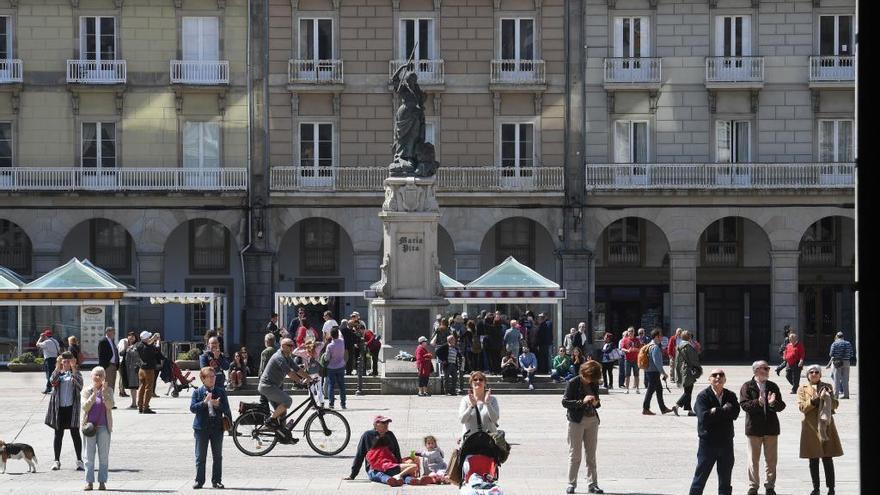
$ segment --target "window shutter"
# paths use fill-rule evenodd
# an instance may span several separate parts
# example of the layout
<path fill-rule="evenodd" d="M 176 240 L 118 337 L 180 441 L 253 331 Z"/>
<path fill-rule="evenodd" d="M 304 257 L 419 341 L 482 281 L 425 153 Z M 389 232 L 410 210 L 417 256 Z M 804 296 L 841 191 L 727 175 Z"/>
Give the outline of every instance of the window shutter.
<path fill-rule="evenodd" d="M 647 124 L 646 122 L 635 122 L 632 124 L 633 128 L 633 163 L 647 163 L 648 159 L 648 147 Z"/>
<path fill-rule="evenodd" d="M 182 51 L 184 60 L 200 60 L 199 33 L 199 19 L 192 17 L 184 17 L 182 23 L 182 40 L 183 44 Z"/>
<path fill-rule="evenodd" d="M 725 17 L 723 16 L 716 16 L 715 37 L 715 56 L 722 57 L 720 56 L 725 56 L 724 50 L 725 44 L 725 27 L 724 23 Z"/>
<path fill-rule="evenodd" d="M 742 56 L 751 56 L 751 35 L 750 22 L 751 16 L 747 15 L 742 16 Z"/>
<path fill-rule="evenodd" d="M 214 122 L 206 122 L 201 124 L 203 129 L 202 142 L 202 168 L 218 168 L 220 165 L 220 127 L 218 123 Z"/>
<path fill-rule="evenodd" d="M 183 143 L 183 164 L 184 168 L 198 168 L 201 166 L 199 157 L 200 153 L 199 147 L 201 130 L 201 123 L 197 122 L 187 122 L 184 124 Z"/>
<path fill-rule="evenodd" d="M 853 121 L 849 120 L 842 120 L 838 122 L 838 145 L 837 162 L 851 162 L 854 160 L 853 147 Z"/>
<path fill-rule="evenodd" d="M 630 121 L 615 121 L 614 133 L 615 163 L 630 163 L 631 159 L 630 146 L 631 148 L 630 137 Z"/>
<path fill-rule="evenodd" d="M 219 19 L 215 17 L 204 17 L 201 23 L 201 35 L 202 55 L 201 60 L 212 61 L 216 61 L 220 59 L 219 52 Z"/>
<path fill-rule="evenodd" d="M 731 123 L 728 121 L 720 121 L 716 121 L 716 162 L 723 163 L 731 163 Z"/>
<path fill-rule="evenodd" d="M 650 28 L 649 17 L 640 17 L 640 57 L 650 57 L 651 55 L 650 32 Z"/>
<path fill-rule="evenodd" d="M 618 17 L 614 19 L 614 28 L 613 51 L 613 57 L 618 58 L 624 57 L 623 50 L 623 18 Z"/>

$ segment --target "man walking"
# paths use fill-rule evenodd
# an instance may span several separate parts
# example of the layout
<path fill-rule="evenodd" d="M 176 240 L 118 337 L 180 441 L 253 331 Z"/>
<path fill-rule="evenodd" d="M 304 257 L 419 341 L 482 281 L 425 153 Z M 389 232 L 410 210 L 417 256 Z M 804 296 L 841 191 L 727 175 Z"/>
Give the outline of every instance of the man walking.
<path fill-rule="evenodd" d="M 106 380 L 108 389 L 112 391 L 115 387 L 117 372 L 119 366 L 120 360 L 119 352 L 117 348 L 117 344 L 114 342 L 115 332 L 114 327 L 106 327 L 105 332 L 105 338 L 100 340 L 98 344 L 98 359 L 99 365 L 105 369 Z"/>
<path fill-rule="evenodd" d="M 41 334 L 36 343 L 37 347 L 41 349 L 44 360 L 44 370 L 46 378 L 46 385 L 42 394 L 48 394 L 52 392 L 52 388 L 50 378 L 56 367 L 57 359 L 61 351 L 59 342 L 54 338 L 51 330 L 47 327 Z"/>
<path fill-rule="evenodd" d="M 786 377 L 792 387 L 790 393 L 793 394 L 797 393 L 802 368 L 805 356 L 805 351 L 803 343 L 799 341 L 797 333 L 792 329 L 788 336 L 789 342 L 786 347 L 784 355 L 784 359 L 787 365 L 786 372 Z"/>
<path fill-rule="evenodd" d="M 656 415 L 650 409 L 652 395 L 656 393 L 658 405 L 663 415 L 673 411 L 665 406 L 663 399 L 663 388 L 661 382 L 661 376 L 665 380 L 667 375 L 664 369 L 661 342 L 662 334 L 659 329 L 653 329 L 651 335 L 653 340 L 647 344 L 648 348 L 648 366 L 645 373 L 647 384 L 647 391 L 643 403 L 643 415 Z"/>
<path fill-rule="evenodd" d="M 666 348 L 666 354 L 670 363 L 670 380 L 674 383 L 679 383 L 680 379 L 675 366 L 675 357 L 678 343 L 682 332 L 682 328 L 678 327 L 673 336 L 670 337 Z"/>
<path fill-rule="evenodd" d="M 639 386 L 639 370 L 637 362 L 639 350 L 642 346 L 641 341 L 634 335 L 632 326 L 627 331 L 621 345 L 621 348 L 625 355 L 625 380 L 624 384 L 626 389 L 626 393 L 629 394 L 630 377 L 634 374 L 634 387 L 637 394 L 640 393 Z"/>
<path fill-rule="evenodd" d="M 709 377 L 710 385 L 696 396 L 694 408 L 698 419 L 698 428 L 699 444 L 697 456 L 697 466 L 689 495 L 702 495 L 706 483 L 713 467 L 717 464 L 719 495 L 732 495 L 731 477 L 734 460 L 734 450 L 733 445 L 734 431 L 733 424 L 740 412 L 740 407 L 735 393 L 724 388 L 726 381 L 725 373 L 721 368 L 712 369 Z"/>
<path fill-rule="evenodd" d="M 826 368 L 833 366 L 832 374 L 834 382 L 834 390 L 835 398 L 849 399 L 849 373 L 852 359 L 854 355 L 852 344 L 844 338 L 843 332 L 838 332 L 834 341 L 831 345 L 829 353 L 830 360 Z"/>
<path fill-rule="evenodd" d="M 775 495 L 775 489 L 778 437 L 780 433 L 780 426 L 777 414 L 785 408 L 778 385 L 769 380 L 770 366 L 766 361 L 760 360 L 752 364 L 753 378 L 742 385 L 739 394 L 739 400 L 742 411 L 746 413 L 745 433 L 749 442 L 749 450 L 751 461 L 748 468 L 749 488 L 747 495 L 757 495 L 760 484 L 760 456 L 763 447 L 766 467 L 766 495 Z"/>

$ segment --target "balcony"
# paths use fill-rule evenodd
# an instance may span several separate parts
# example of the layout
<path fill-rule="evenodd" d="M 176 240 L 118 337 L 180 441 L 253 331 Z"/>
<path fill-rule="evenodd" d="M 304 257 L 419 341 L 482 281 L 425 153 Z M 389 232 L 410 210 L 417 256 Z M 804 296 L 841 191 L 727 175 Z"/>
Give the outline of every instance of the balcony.
<path fill-rule="evenodd" d="M 105 168 L 101 169 L 76 167 L 56 168 L 28 167 L 0 168 L 0 191 L 112 191 L 116 192 L 139 191 L 169 192 L 176 191 L 244 191 L 247 187 L 248 174 L 246 168 L 193 169 L 189 168 Z"/>
<path fill-rule="evenodd" d="M 854 163 L 712 163 L 704 164 L 586 164 L 586 186 L 588 190 L 706 190 L 805 189 L 853 189 L 855 180 Z"/>
<path fill-rule="evenodd" d="M 837 265 L 836 247 L 837 243 L 834 241 L 806 241 L 801 244 L 800 255 L 800 264 L 807 266 L 829 267 Z"/>
<path fill-rule="evenodd" d="M 23 67 L 21 59 L 0 59 L 0 84 L 20 84 L 23 80 Z"/>
<path fill-rule="evenodd" d="M 328 91 L 342 91 L 344 83 L 343 60 L 312 60 L 289 60 L 288 89 L 300 91 Z"/>
<path fill-rule="evenodd" d="M 637 242 L 609 242 L 608 247 L 608 256 L 607 265 L 622 266 L 636 266 L 640 265 L 640 244 Z"/>
<path fill-rule="evenodd" d="M 704 261 L 706 266 L 737 266 L 738 262 L 737 249 L 737 243 L 722 241 L 716 242 L 706 241 L 704 248 Z"/>
<path fill-rule="evenodd" d="M 540 167 L 515 169 L 500 167 L 440 167 L 437 172 L 437 191 L 442 192 L 486 192 L 509 191 L 550 192 L 563 192 L 563 167 Z M 271 170 L 270 183 L 271 190 L 277 192 L 301 191 L 372 192 L 383 192 L 383 180 L 388 177 L 388 170 L 384 167 L 329 167 L 317 169 L 313 167 L 273 167 Z"/>
<path fill-rule="evenodd" d="M 418 84 L 421 86 L 442 86 L 444 83 L 444 61 L 440 58 L 435 60 L 422 60 L 414 61 L 415 68 L 418 78 Z M 389 80 L 393 75 L 402 65 L 406 64 L 407 60 L 391 60 L 389 63 Z"/>
<path fill-rule="evenodd" d="M 506 59 L 502 60 L 492 60 L 490 64 L 490 90 L 524 90 L 529 91 L 546 89 L 545 68 L 545 60 L 525 60 Z"/>
<path fill-rule="evenodd" d="M 170 60 L 170 80 L 172 84 L 203 86 L 210 86 L 225 85 L 229 84 L 229 62 L 225 60 L 213 61 L 189 60 Z"/>
<path fill-rule="evenodd" d="M 67 60 L 67 74 L 66 78 L 68 84 L 106 85 L 125 84 L 127 76 L 126 65 L 126 60 Z"/>
<path fill-rule="evenodd" d="M 706 77 L 705 84 L 707 89 L 759 89 L 763 87 L 764 79 L 764 57 L 706 57 Z"/>
<path fill-rule="evenodd" d="M 662 58 L 642 58 L 605 58 L 604 63 L 604 86 L 606 90 L 656 90 L 660 88 L 661 82 L 661 66 Z"/>
<path fill-rule="evenodd" d="M 855 57 L 851 56 L 811 56 L 809 60 L 809 84 L 811 88 L 833 88 L 837 87 L 850 88 L 854 87 L 855 77 Z"/>

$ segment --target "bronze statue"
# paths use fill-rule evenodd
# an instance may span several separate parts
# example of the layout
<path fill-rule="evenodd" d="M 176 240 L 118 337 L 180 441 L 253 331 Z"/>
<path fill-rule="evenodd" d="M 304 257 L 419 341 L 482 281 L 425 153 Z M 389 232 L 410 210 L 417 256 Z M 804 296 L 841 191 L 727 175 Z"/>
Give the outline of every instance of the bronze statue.
<path fill-rule="evenodd" d="M 425 122 L 424 105 L 426 98 L 425 93 L 420 89 L 414 63 L 411 56 L 407 63 L 398 68 L 392 77 L 391 83 L 401 102 L 395 114 L 395 125 L 392 145 L 394 157 L 389 169 L 389 175 L 399 177 L 429 177 L 434 175 L 439 164 L 435 159 L 434 147 L 432 143 L 425 142 Z"/>

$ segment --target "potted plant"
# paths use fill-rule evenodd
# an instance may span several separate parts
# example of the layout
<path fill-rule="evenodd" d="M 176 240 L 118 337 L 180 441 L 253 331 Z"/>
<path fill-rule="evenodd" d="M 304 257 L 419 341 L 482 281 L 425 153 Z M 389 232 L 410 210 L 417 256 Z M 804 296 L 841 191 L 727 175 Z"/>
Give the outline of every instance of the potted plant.
<path fill-rule="evenodd" d="M 15 372 L 38 371 L 42 371 L 44 362 L 43 357 L 36 357 L 32 352 L 26 352 L 12 359 L 7 366 L 9 370 Z"/>
<path fill-rule="evenodd" d="M 191 348 L 188 352 L 181 354 L 175 362 L 181 370 L 199 370 L 199 357 L 202 352 L 197 348 Z"/>

